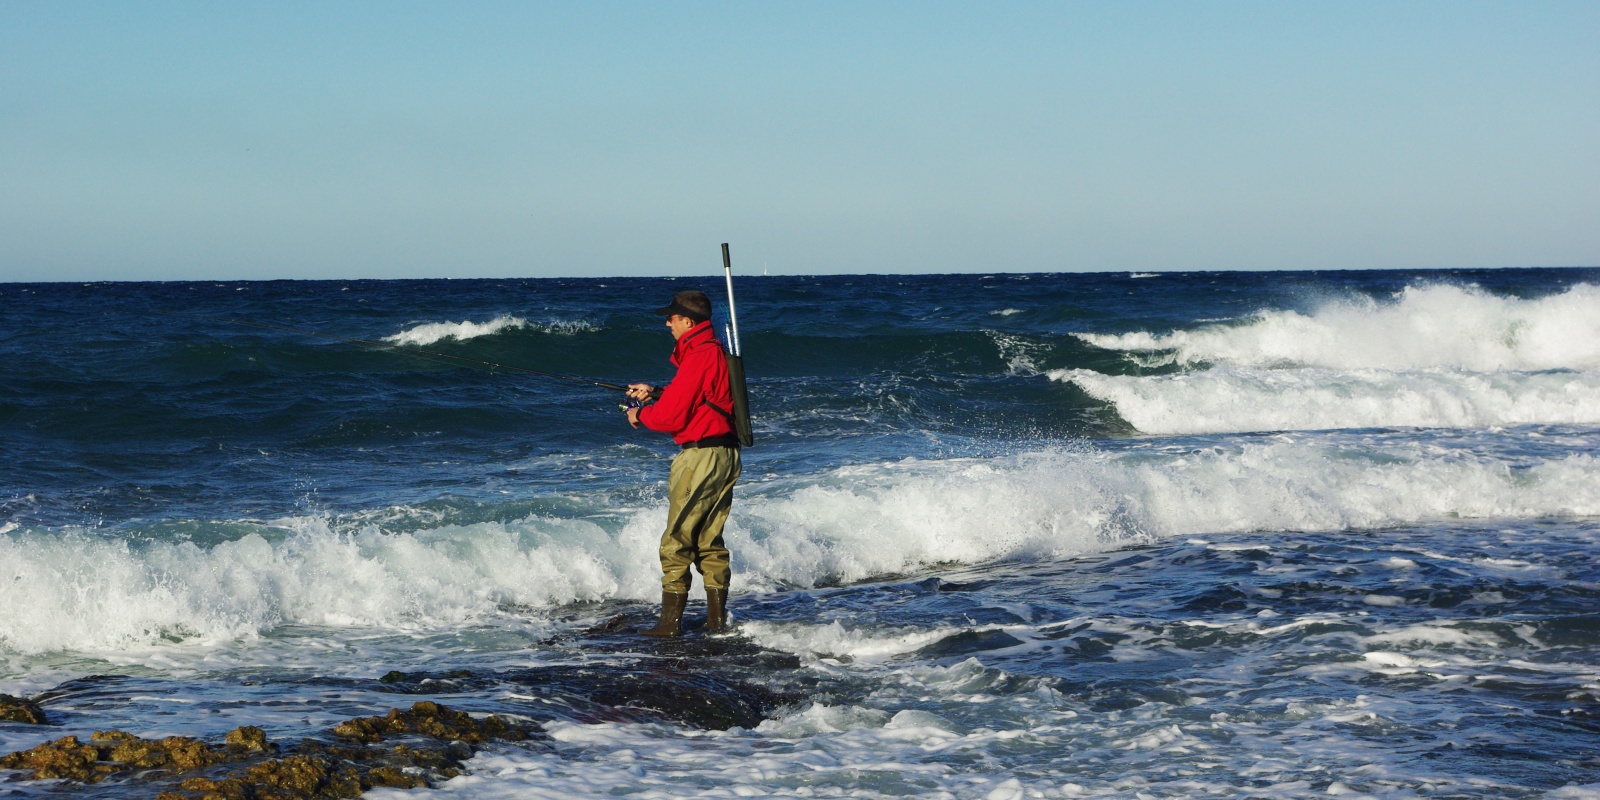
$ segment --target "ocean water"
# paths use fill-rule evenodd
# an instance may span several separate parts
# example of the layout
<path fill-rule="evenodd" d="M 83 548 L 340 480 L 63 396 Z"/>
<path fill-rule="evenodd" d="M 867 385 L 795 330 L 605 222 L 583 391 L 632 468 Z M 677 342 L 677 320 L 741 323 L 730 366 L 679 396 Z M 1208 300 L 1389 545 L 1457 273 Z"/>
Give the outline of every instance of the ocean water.
<path fill-rule="evenodd" d="M 258 725 L 279 742 L 323 736 L 332 723 L 426 700 L 539 722 L 548 737 L 484 748 L 436 792 L 473 797 L 1418 798 L 1600 798 L 1600 269 L 738 278 L 740 325 L 757 428 L 728 532 L 734 556 L 733 636 L 700 635 L 696 586 L 684 640 L 660 642 L 597 626 L 620 616 L 642 625 L 653 615 L 670 441 L 625 426 L 614 391 L 509 371 L 466 368 L 436 353 L 612 382 L 666 381 L 671 338 L 651 310 L 681 287 L 720 295 L 720 278 L 0 285 L 0 692 L 39 697 L 52 726 L 0 723 L 0 753 L 106 728 L 217 739 L 237 725 Z M 148 797 L 149 783 L 130 777 L 93 786 L 24 781 L 0 773 L 0 796 Z"/>

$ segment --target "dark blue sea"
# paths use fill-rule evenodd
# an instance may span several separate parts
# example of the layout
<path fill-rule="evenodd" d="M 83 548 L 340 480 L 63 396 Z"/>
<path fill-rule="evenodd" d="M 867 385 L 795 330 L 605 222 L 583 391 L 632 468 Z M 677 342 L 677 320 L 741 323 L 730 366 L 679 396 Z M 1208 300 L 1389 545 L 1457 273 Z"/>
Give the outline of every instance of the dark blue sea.
<path fill-rule="evenodd" d="M 612 390 L 520 372 L 517 367 L 607 382 L 667 382 L 672 339 L 653 310 L 681 288 L 703 288 L 725 310 L 720 272 L 698 279 L 607 279 L 0 284 L 0 692 L 36 700 L 50 724 L 0 723 L 0 754 L 99 730 L 208 739 L 249 724 L 281 743 L 325 739 L 336 722 L 427 701 L 538 726 L 535 740 L 486 744 L 433 791 L 469 797 L 1373 798 L 1600 798 L 1600 269 L 1512 269 L 1487 271 L 734 277 L 755 431 L 727 535 L 734 554 L 733 635 L 704 636 L 697 585 L 684 639 L 660 642 L 628 633 L 654 614 L 670 440 L 627 427 Z M 0 771 L 0 796 L 152 797 L 161 776 L 123 772 L 97 784 L 32 780 Z M 373 789 L 368 798 L 431 796 L 430 790 Z"/>

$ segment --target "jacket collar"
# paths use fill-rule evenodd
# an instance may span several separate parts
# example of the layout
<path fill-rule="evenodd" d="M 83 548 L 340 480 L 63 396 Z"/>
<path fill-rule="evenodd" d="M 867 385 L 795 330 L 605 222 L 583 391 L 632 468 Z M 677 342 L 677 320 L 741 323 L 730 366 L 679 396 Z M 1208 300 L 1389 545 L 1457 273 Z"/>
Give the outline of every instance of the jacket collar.
<path fill-rule="evenodd" d="M 685 333 L 676 342 L 672 357 L 674 362 L 686 351 L 701 344 L 700 339 L 704 338 L 708 341 L 715 342 L 714 330 L 709 320 L 697 324 Z"/>

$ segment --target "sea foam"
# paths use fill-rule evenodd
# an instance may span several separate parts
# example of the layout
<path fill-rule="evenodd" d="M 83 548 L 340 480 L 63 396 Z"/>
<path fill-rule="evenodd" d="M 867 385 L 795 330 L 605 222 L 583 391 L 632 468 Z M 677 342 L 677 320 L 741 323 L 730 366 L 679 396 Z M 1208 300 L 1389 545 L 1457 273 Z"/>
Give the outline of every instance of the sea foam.
<path fill-rule="evenodd" d="M 1054 449 L 993 460 L 907 461 L 837 469 L 821 474 L 754 484 L 743 493 L 728 532 L 739 592 L 852 582 L 955 563 L 1068 556 L 1166 537 L 1237 531 L 1362 529 L 1457 517 L 1522 519 L 1600 513 L 1600 459 L 1582 452 L 1524 468 L 1508 460 L 1398 441 L 1347 446 L 1327 437 L 1283 438 L 1194 451 Z M 84 531 L 12 530 L 0 539 L 0 647 L 13 652 L 110 651 L 165 641 L 218 642 L 259 635 L 290 624 L 398 632 L 443 628 L 582 601 L 650 598 L 659 590 L 655 548 L 665 510 L 660 501 L 630 507 L 597 496 L 579 519 L 542 517 L 391 532 L 373 523 L 343 529 L 316 515 L 275 521 L 256 533 L 216 545 L 155 541 L 137 546 Z M 843 639 L 829 646 L 856 649 Z"/>

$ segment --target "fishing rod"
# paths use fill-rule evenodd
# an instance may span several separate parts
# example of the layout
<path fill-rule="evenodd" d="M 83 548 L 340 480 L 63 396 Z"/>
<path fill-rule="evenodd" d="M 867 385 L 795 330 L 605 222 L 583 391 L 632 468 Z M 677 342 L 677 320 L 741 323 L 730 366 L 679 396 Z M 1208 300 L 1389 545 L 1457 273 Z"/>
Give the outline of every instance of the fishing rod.
<path fill-rule="evenodd" d="M 627 386 L 483 360 L 409 347 L 391 343 L 345 336 L 308 329 L 295 328 L 241 319 L 202 316 L 200 319 L 241 325 L 302 335 L 316 336 L 366 346 L 397 351 L 404 354 L 455 366 L 468 366 L 487 367 L 491 373 L 500 370 L 528 374 L 617 391 L 627 392 Z"/>
<path fill-rule="evenodd" d="M 722 253 L 728 299 L 728 313 L 729 319 L 728 334 L 730 341 L 730 349 L 729 354 L 736 357 L 742 357 L 742 351 L 739 343 L 732 275 L 731 259 L 728 243 L 722 243 Z"/>

